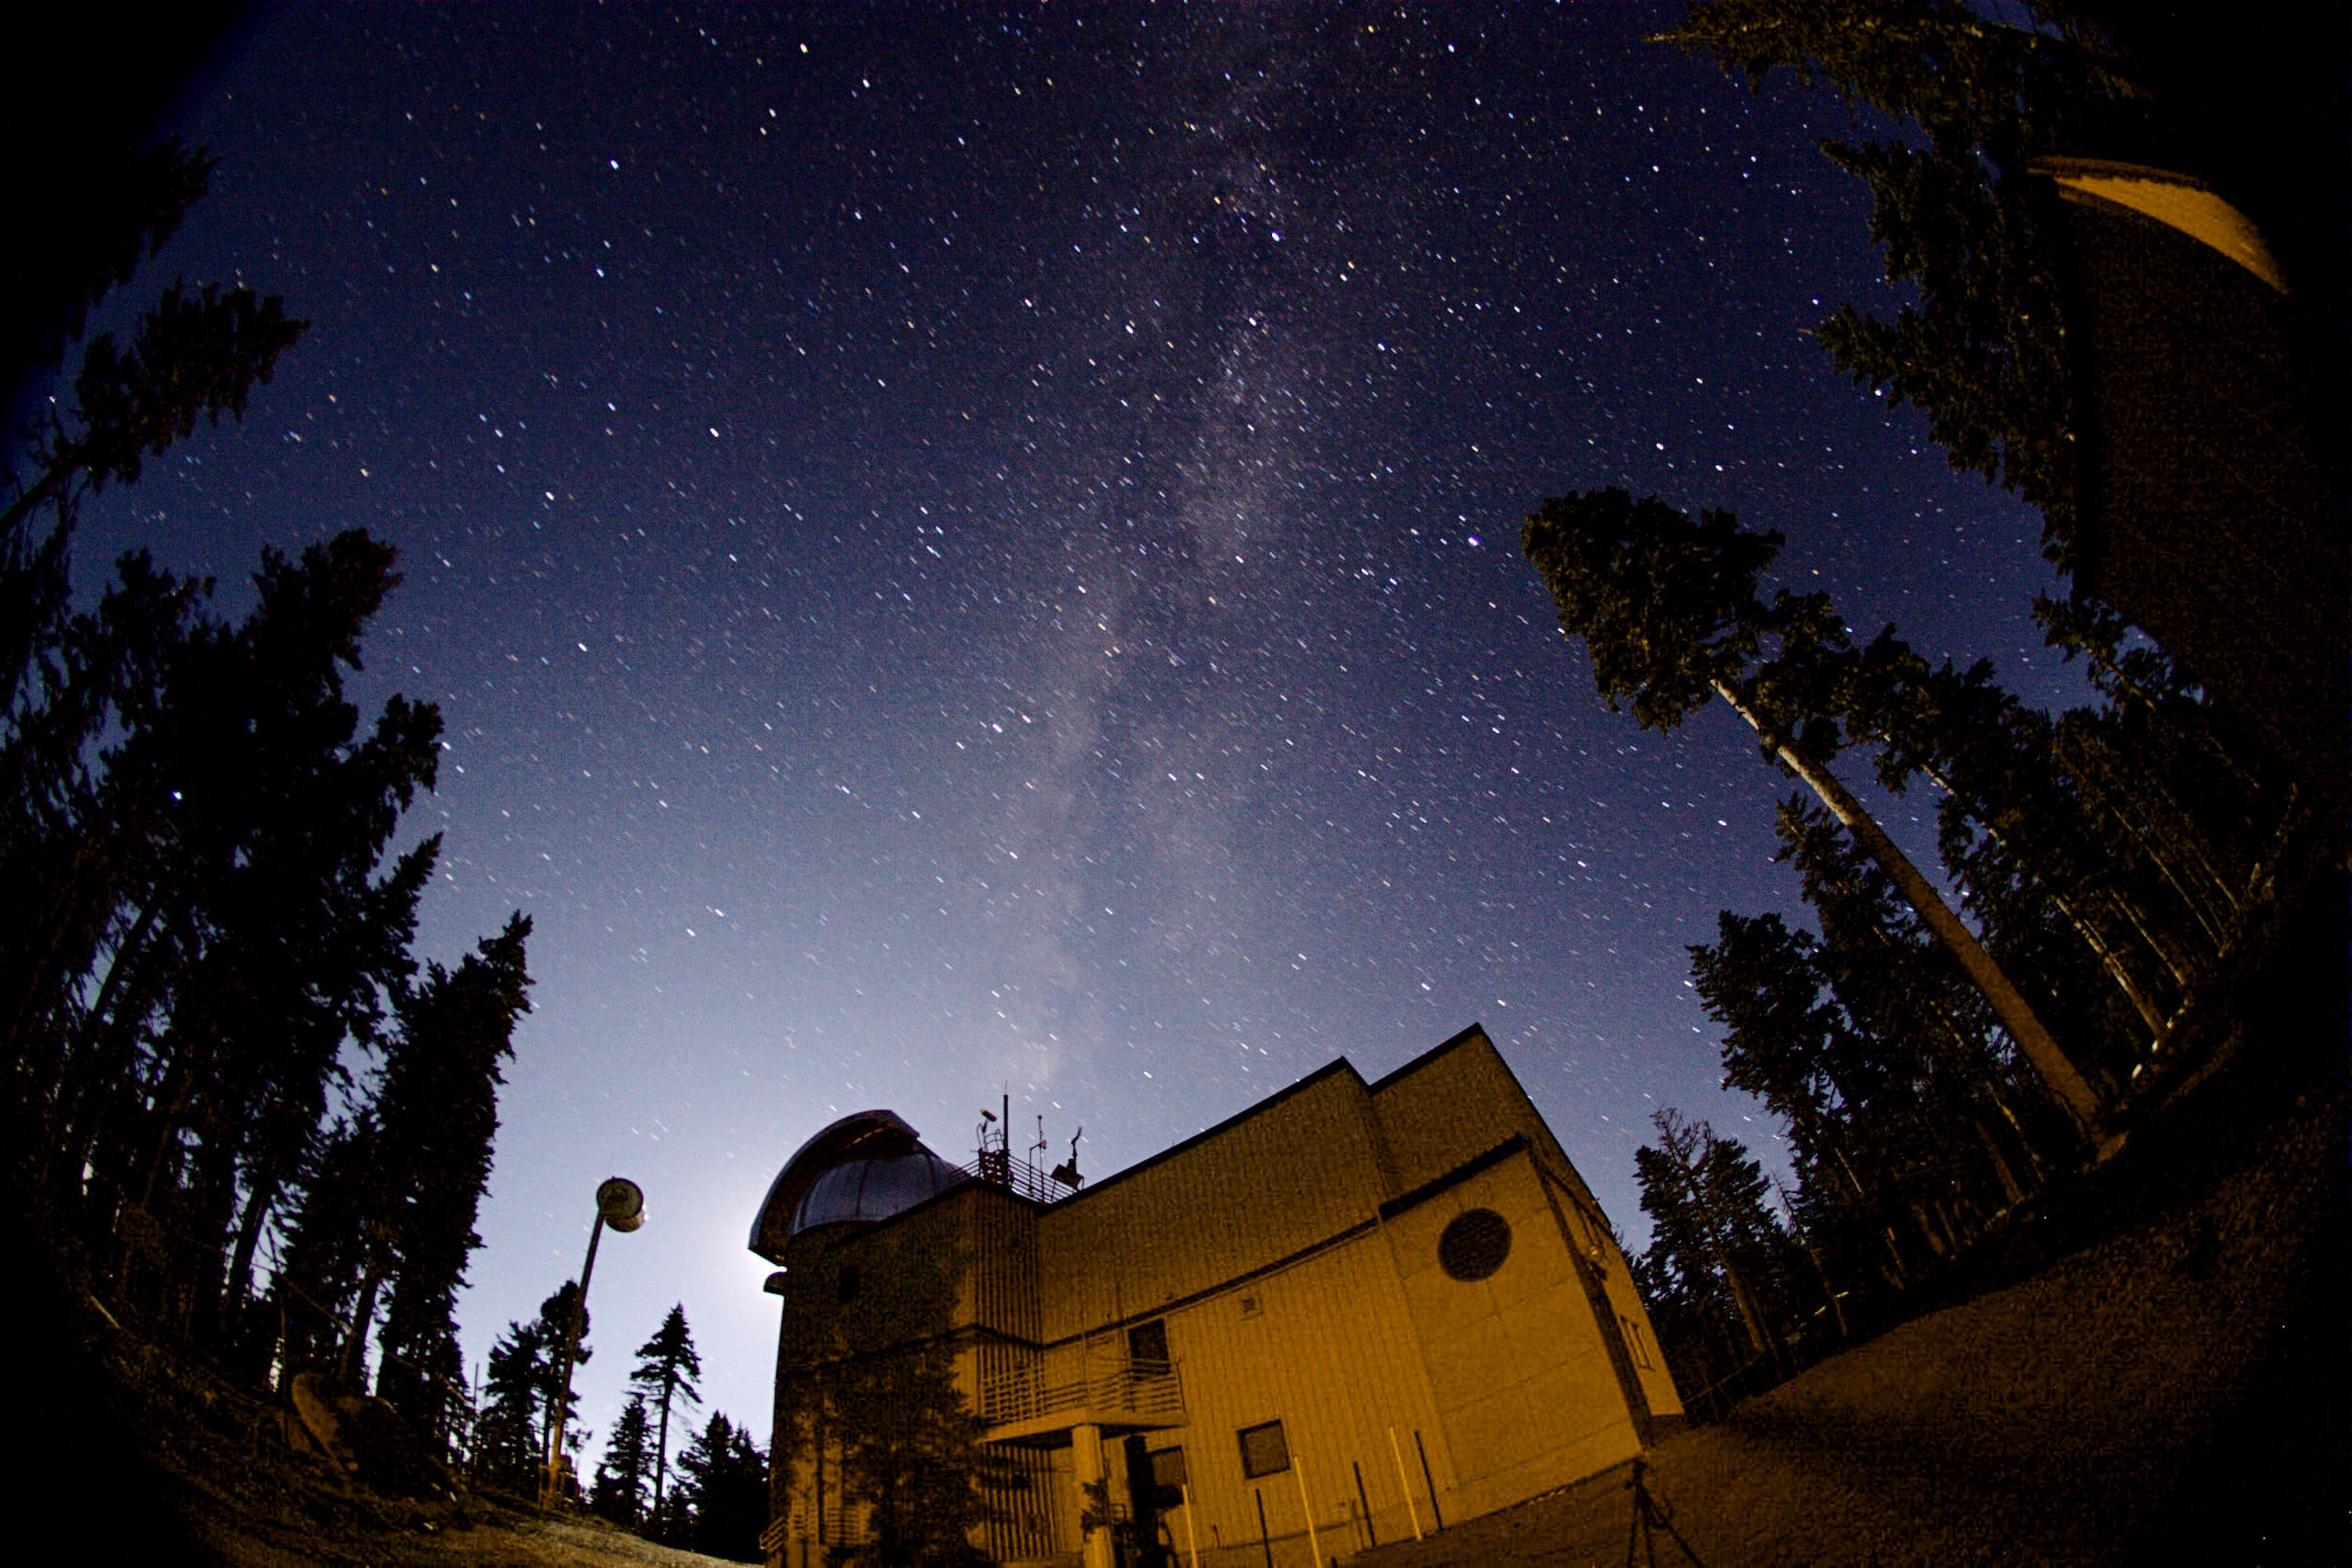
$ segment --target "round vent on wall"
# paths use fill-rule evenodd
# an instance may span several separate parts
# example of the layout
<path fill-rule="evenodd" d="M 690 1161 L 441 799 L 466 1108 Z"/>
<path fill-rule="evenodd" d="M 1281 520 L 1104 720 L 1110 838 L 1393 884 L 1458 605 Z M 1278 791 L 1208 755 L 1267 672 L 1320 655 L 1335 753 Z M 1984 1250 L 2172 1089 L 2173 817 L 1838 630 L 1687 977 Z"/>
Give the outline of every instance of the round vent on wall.
<path fill-rule="evenodd" d="M 1509 1255 L 1513 1236 L 1507 1221 L 1493 1210 L 1480 1208 L 1465 1212 L 1449 1223 L 1438 1240 L 1438 1258 L 1446 1275 L 1464 1283 L 1486 1279 L 1499 1271 Z"/>

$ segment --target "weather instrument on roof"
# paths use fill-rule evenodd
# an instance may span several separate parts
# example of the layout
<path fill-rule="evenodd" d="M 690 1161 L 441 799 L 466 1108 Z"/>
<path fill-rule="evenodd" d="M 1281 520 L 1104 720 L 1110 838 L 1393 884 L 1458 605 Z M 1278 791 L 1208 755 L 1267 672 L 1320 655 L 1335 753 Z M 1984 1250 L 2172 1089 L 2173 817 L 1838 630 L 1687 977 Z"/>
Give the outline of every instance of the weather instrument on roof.
<path fill-rule="evenodd" d="M 1071 1139 L 1071 1153 L 1066 1161 L 1054 1168 L 1049 1174 L 1053 1180 L 1073 1189 L 1082 1184 L 1085 1178 L 1077 1170 L 1076 1160 L 1077 1146 L 1083 1134 L 1082 1124 Z"/>
<path fill-rule="evenodd" d="M 1010 1187 L 1011 1181 L 1009 1137 L 1009 1093 L 1002 1098 L 1002 1117 L 984 1108 L 980 1111 L 981 1122 L 977 1131 L 977 1161 L 978 1172 L 982 1180 L 999 1187 Z"/>

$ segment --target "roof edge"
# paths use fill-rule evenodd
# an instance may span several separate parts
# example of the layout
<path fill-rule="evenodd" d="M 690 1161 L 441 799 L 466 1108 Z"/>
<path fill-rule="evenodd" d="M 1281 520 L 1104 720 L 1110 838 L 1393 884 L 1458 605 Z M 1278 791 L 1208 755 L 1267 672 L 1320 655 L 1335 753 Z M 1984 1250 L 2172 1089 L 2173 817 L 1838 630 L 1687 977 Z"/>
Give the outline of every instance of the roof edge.
<path fill-rule="evenodd" d="M 1413 1057 L 1367 1085 L 1370 1090 L 1376 1093 L 1383 1088 L 1430 1065 L 1470 1040 L 1473 1037 L 1486 1039 L 1489 1048 L 1500 1052 L 1483 1027 L 1483 1022 L 1474 1021 L 1454 1035 Z"/>
<path fill-rule="evenodd" d="M 1247 1106 L 1220 1121 L 1104 1178 L 1101 1182 L 1081 1189 L 1053 1204 L 1040 1206 L 1041 1212 L 1057 1209 L 1093 1195 L 1230 1131 L 1251 1118 L 1273 1108 L 1325 1079 L 1344 1072 L 1363 1085 L 1361 1074 L 1343 1054 L 1268 1096 Z"/>
<path fill-rule="evenodd" d="M 1500 1143 L 1406 1193 L 1380 1204 L 1377 1211 L 1381 1221 L 1391 1220 L 1494 1166 L 1515 1154 L 1532 1150 L 1532 1142 L 1524 1132 L 1514 1132 Z"/>

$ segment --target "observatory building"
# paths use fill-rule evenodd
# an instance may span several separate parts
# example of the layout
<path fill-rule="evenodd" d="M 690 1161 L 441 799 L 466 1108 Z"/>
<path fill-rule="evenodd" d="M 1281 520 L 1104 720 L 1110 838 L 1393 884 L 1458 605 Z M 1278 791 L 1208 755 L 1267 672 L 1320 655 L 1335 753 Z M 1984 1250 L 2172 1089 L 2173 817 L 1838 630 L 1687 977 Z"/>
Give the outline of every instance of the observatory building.
<path fill-rule="evenodd" d="M 935 1390 L 951 1383 L 978 1423 L 989 1520 L 973 1542 L 996 1562 L 1308 1567 L 1486 1513 L 1629 1460 L 1682 1410 L 1625 1261 L 1593 1196 L 1485 1032 L 1475 1025 L 1372 1084 L 1342 1058 L 1211 1129 L 1091 1185 L 1045 1179 L 985 1131 L 972 1168 L 943 1160 L 886 1109 L 849 1116 L 810 1138 L 779 1173 L 752 1227 L 751 1250 L 779 1266 L 768 1288 L 783 1297 L 769 1563 L 811 1568 L 879 1528 L 846 1400 L 875 1397 L 857 1370 L 888 1362 L 927 1366 Z"/>

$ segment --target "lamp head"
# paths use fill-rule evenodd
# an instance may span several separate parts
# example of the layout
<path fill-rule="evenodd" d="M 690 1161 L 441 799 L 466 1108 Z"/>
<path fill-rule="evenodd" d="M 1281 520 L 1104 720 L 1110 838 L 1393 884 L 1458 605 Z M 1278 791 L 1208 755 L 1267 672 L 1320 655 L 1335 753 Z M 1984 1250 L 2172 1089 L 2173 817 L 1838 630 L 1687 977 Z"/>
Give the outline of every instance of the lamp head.
<path fill-rule="evenodd" d="M 614 1176 L 601 1183 L 596 1192 L 596 1204 L 599 1216 L 608 1227 L 622 1233 L 632 1232 L 644 1224 L 644 1196 L 635 1182 Z"/>

